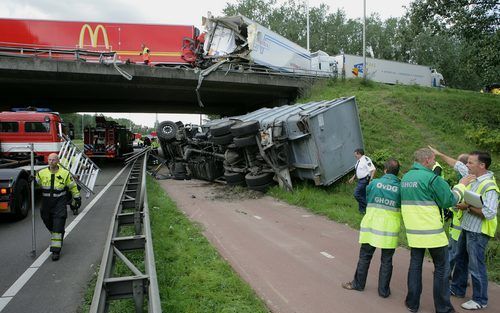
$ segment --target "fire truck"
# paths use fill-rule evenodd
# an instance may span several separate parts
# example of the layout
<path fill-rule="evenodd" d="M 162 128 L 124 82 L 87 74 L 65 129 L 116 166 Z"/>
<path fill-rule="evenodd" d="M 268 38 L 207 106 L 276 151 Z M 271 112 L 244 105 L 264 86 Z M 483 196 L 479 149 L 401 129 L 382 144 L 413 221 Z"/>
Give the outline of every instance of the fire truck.
<path fill-rule="evenodd" d="M 116 159 L 123 158 L 126 153 L 133 152 L 133 142 L 135 137 L 133 133 L 124 126 L 119 124 L 114 121 L 108 121 L 102 116 L 95 116 L 96 127 L 86 127 L 84 130 L 84 153 L 91 158 L 99 158 Z"/>
<path fill-rule="evenodd" d="M 32 54 L 38 57 L 48 57 L 61 59 L 74 57 L 70 54 L 64 53 L 70 50 L 79 51 L 116 52 L 118 59 L 122 62 L 142 63 L 141 48 L 142 43 L 150 49 L 150 64 L 154 65 L 171 64 L 191 64 L 196 61 L 197 55 L 199 30 L 195 26 L 179 25 L 144 24 L 121 23 L 62 21 L 19 19 L 9 19 L 1 18 L 0 23 L 0 46 L 4 48 L 19 51 L 24 54 Z"/>
<path fill-rule="evenodd" d="M 8 111 L 0 112 L 0 152 L 2 157 L 0 161 L 0 214 L 8 214 L 20 219 L 28 214 L 30 202 L 29 179 L 29 172 L 22 167 L 30 164 L 31 150 L 30 146 L 32 143 L 36 161 L 39 165 L 47 162 L 49 154 L 59 152 L 63 144 L 60 133 L 68 134 L 72 138 L 70 127 L 64 124 L 59 114 L 48 109 L 26 108 L 28 109 L 15 109 Z"/>

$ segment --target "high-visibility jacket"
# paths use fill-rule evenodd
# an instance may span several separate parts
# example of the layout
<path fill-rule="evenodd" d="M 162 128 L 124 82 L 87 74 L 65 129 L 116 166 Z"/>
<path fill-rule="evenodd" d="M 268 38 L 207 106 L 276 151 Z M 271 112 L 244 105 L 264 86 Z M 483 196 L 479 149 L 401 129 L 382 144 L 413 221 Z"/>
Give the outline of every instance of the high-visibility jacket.
<path fill-rule="evenodd" d="M 52 174 L 48 167 L 37 172 L 36 176 L 36 180 L 37 184 L 42 188 L 42 197 L 50 197 L 54 198 L 64 196 L 67 194 L 66 187 L 72 194 L 73 198 L 81 197 L 78 190 L 77 185 L 68 171 L 60 167 L 56 173 Z"/>
<path fill-rule="evenodd" d="M 464 184 L 457 184 L 451 192 L 448 184 L 440 177 L 434 174 L 431 169 L 425 167 L 419 163 L 415 162 L 409 172 L 404 175 L 401 182 L 401 207 L 402 217 L 405 225 L 408 243 L 410 247 L 421 248 L 433 248 L 447 246 L 449 241 L 443 228 L 444 223 L 440 209 L 452 207 L 462 199 L 465 188 Z"/>
<path fill-rule="evenodd" d="M 400 210 L 401 204 L 400 185 L 400 181 L 394 174 L 387 174 L 379 178 L 374 180 L 368 185 L 366 190 L 367 198 L 367 206 L 366 213 L 361 221 L 359 243 L 367 243 L 374 247 L 388 249 L 398 248 L 398 240 L 401 224 L 401 214 Z"/>
<path fill-rule="evenodd" d="M 463 215 L 463 211 L 461 210 L 453 210 L 453 217 L 449 227 L 449 234 L 453 240 L 458 241 L 462 228 L 461 225 L 461 220 Z"/>
<path fill-rule="evenodd" d="M 144 47 L 142 52 L 141 53 L 143 59 L 144 60 L 142 61 L 149 62 L 150 58 L 150 51 L 148 47 Z"/>
<path fill-rule="evenodd" d="M 444 175 L 444 171 L 442 166 L 436 161 L 432 169 L 432 170 L 435 174 L 435 169 L 438 168 L 442 169 L 440 171 L 439 177 L 440 175 L 443 179 L 445 178 Z"/>
<path fill-rule="evenodd" d="M 493 177 L 484 180 L 480 183 L 475 192 L 482 195 L 484 197 L 485 193 L 489 191 L 494 190 L 498 193 L 500 193 L 498 185 L 496 183 L 496 179 Z M 494 237 L 496 232 L 497 224 L 497 215 L 493 219 L 489 220 L 484 218 L 482 221 L 481 230 L 482 233 L 490 237 Z M 472 184 L 467 185 L 467 190 L 471 189 Z"/>
<path fill-rule="evenodd" d="M 158 149 L 160 146 L 159 142 L 155 140 L 156 141 L 152 141 L 151 144 L 151 148 L 154 149 Z"/>

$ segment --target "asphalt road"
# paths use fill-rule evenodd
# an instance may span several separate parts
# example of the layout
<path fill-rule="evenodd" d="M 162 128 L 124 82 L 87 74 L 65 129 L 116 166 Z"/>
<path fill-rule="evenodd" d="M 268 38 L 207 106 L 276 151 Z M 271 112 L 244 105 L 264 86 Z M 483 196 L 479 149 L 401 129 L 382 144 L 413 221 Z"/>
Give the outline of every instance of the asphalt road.
<path fill-rule="evenodd" d="M 31 214 L 23 220 L 16 222 L 0 217 L 0 313 L 22 313 L 76 312 L 82 302 L 87 285 L 101 260 L 104 244 L 114 209 L 124 182 L 126 170 L 109 187 L 105 192 L 86 214 L 82 213 L 75 217 L 69 210 L 66 226 L 68 234 L 65 239 L 60 261 L 53 262 L 44 251 L 48 248 L 50 236 L 41 219 L 38 206 L 35 213 L 37 263 L 31 255 L 32 245 L 32 223 Z M 92 201 L 120 171 L 123 166 L 118 163 L 101 165 L 102 170 L 97 181 L 95 195 L 86 200 L 84 196 L 80 212 L 84 210 Z M 80 219 L 74 228 L 68 233 L 68 227 L 76 217 Z M 21 289 L 17 288 L 21 283 L 25 283 Z"/>

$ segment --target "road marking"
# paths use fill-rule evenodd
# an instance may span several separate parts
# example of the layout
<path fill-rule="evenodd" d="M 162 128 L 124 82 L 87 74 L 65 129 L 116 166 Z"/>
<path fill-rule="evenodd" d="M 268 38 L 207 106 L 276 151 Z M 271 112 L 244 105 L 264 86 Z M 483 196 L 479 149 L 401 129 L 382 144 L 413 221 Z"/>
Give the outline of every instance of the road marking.
<path fill-rule="evenodd" d="M 255 215 L 254 214 L 254 218 L 258 219 L 259 220 L 263 219 L 262 218 L 262 217 Z"/>
<path fill-rule="evenodd" d="M 313 216 L 311 215 L 302 215 L 302 217 L 307 218 Z"/>
<path fill-rule="evenodd" d="M 49 258 L 50 254 L 49 248 L 47 248 L 30 266 L 7 290 L 0 298 L 0 312 L 2 312 L 7 305 L 30 279 L 47 259 Z M 103 188 L 85 208 L 68 226 L 65 230 L 65 234 L 64 239 L 70 233 L 72 229 L 76 227 L 79 222 L 90 210 L 95 204 L 110 187 L 123 172 L 127 167 L 123 167 L 107 185 Z"/>
<path fill-rule="evenodd" d="M 326 252 L 323 251 L 321 252 L 320 253 L 327 258 L 332 259 L 336 258 L 335 257 Z"/>

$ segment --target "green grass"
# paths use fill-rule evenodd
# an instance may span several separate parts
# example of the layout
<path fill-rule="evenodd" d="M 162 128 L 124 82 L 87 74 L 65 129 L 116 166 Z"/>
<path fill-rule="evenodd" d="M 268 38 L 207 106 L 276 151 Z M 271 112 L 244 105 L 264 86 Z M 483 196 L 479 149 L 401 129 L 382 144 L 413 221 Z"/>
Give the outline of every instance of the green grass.
<path fill-rule="evenodd" d="M 151 214 L 152 232 L 158 282 L 159 286 L 163 312 L 207 313 L 211 312 L 230 313 L 249 313 L 268 312 L 267 308 L 254 292 L 232 269 L 222 258 L 202 234 L 200 226 L 192 223 L 180 212 L 173 201 L 168 198 L 158 183 L 148 176 L 147 182 L 149 206 Z"/>
<path fill-rule="evenodd" d="M 400 176 L 412 166 L 414 151 L 430 144 L 447 154 L 455 157 L 461 153 L 479 149 L 489 151 L 492 155 L 493 163 L 490 168 L 499 178 L 500 172 L 499 162 L 500 144 L 500 97 L 493 95 L 474 92 L 448 89 L 441 90 L 415 86 L 387 85 L 370 82 L 364 84 L 361 80 L 333 81 L 316 85 L 307 97 L 298 101 L 302 102 L 326 100 L 356 95 L 366 152 L 376 162 L 378 170 L 377 177 L 382 175 L 381 169 L 384 161 L 389 157 L 396 157 L 402 164 Z M 302 206 L 313 212 L 358 229 L 361 217 L 357 210 L 357 203 L 353 197 L 354 185 L 348 185 L 345 178 L 331 186 L 319 188 L 305 182 L 296 182 L 293 193 L 285 192 L 276 187 L 270 190 L 270 195 L 292 204 Z M 489 241 L 487 256 L 488 273 L 491 281 L 500 282 L 500 229 L 497 229 L 496 239 Z M 451 168 L 440 162 L 444 167 L 446 177 L 450 184 L 454 184 L 456 175 Z M 403 230 L 400 235 L 401 246 L 408 246 Z M 487 131 L 480 133 L 478 129 Z"/>
<path fill-rule="evenodd" d="M 163 313 L 212 313 L 265 313 L 269 312 L 265 305 L 254 292 L 223 259 L 202 234 L 202 230 L 200 226 L 189 221 L 178 209 L 175 204 L 165 193 L 156 181 L 147 176 L 147 187 L 158 283 L 160 290 L 161 305 Z M 111 302 L 109 312 L 120 313 L 135 312 L 133 300 L 126 299 Z M 98 272 L 91 279 L 82 304 L 77 312 L 88 312 L 91 302 Z M 127 257 L 137 266 L 140 271 L 144 271 L 143 251 L 127 252 Z M 115 264 L 115 276 L 124 276 L 133 274 L 119 259 Z M 133 227 L 127 226 L 120 230 L 120 236 L 133 235 Z"/>

